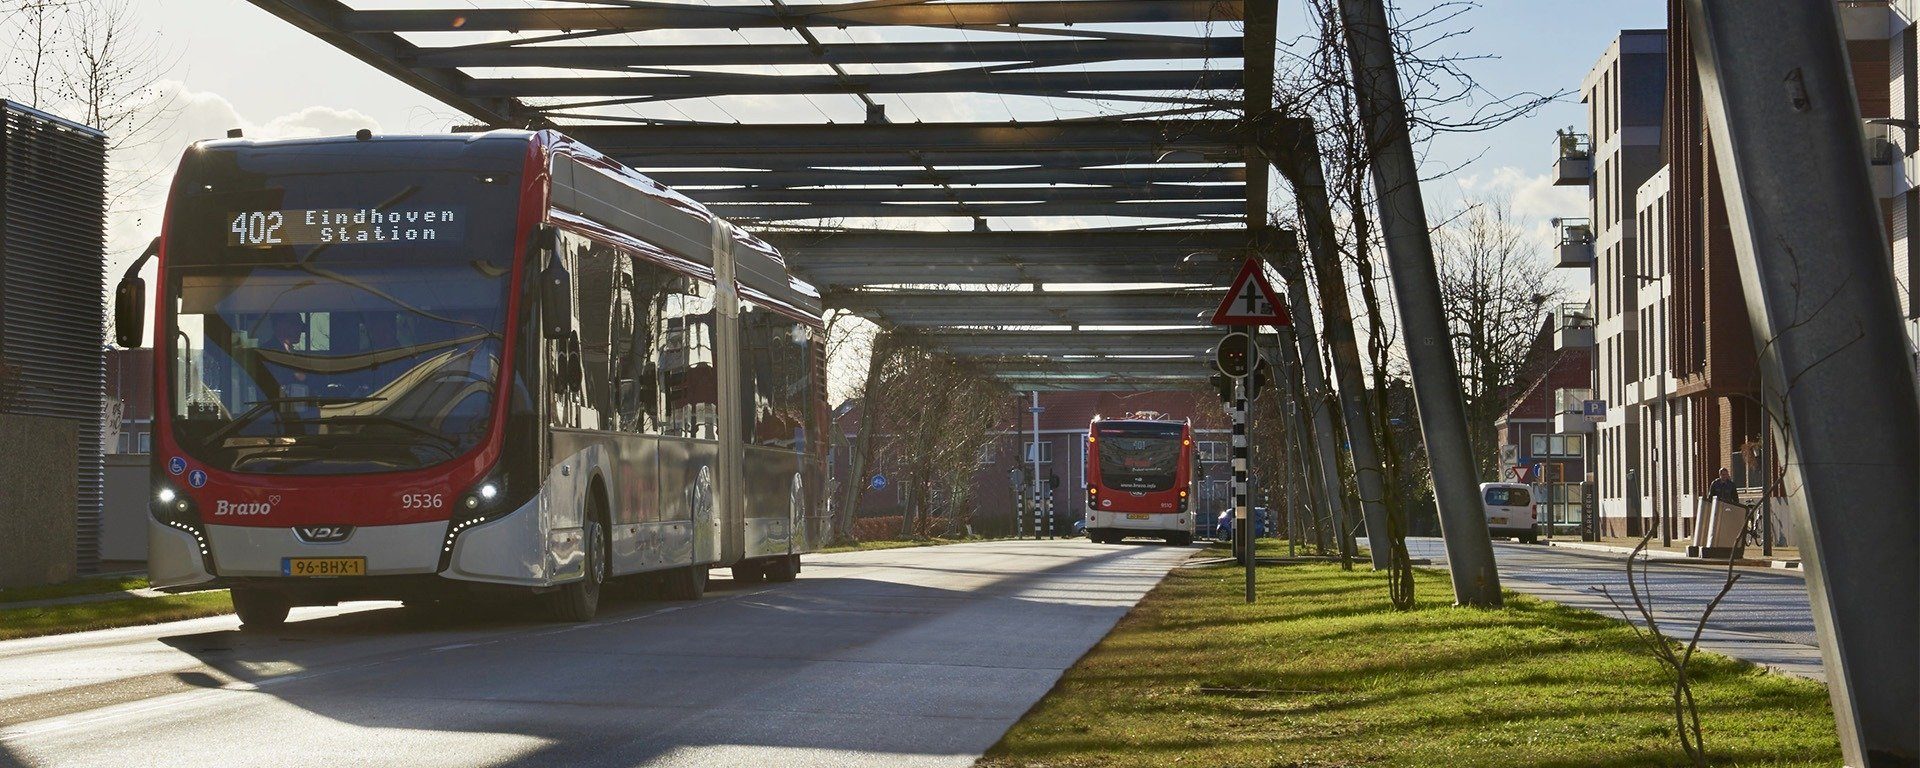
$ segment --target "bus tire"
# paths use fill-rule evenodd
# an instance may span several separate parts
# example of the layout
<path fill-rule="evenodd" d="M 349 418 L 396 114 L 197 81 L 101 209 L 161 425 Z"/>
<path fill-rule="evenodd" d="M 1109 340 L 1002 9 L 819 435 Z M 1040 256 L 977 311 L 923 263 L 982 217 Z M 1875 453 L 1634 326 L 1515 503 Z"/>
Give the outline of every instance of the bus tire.
<path fill-rule="evenodd" d="M 741 584 L 751 584 L 760 582 L 766 574 L 766 570 L 762 562 L 744 560 L 730 567 L 731 573 L 734 582 Z"/>
<path fill-rule="evenodd" d="M 703 596 L 706 589 L 708 577 L 708 568 L 704 565 L 693 565 L 669 571 L 665 578 L 664 596 L 668 599 L 687 601 L 698 600 Z"/>
<path fill-rule="evenodd" d="M 793 581 L 797 575 L 797 554 L 772 558 L 762 562 L 762 568 L 766 581 L 773 583 L 784 583 Z"/>
<path fill-rule="evenodd" d="M 1167 536 L 1167 543 L 1174 546 L 1190 546 L 1192 542 L 1192 538 L 1191 534 L 1182 533 Z"/>
<path fill-rule="evenodd" d="M 290 611 L 291 603 L 285 596 L 275 591 L 255 587 L 235 586 L 229 592 L 235 612 L 242 624 L 242 629 L 246 631 L 267 631 L 283 627 Z"/>
<path fill-rule="evenodd" d="M 555 620 L 570 622 L 584 622 L 592 619 L 596 613 L 602 586 L 605 581 L 607 565 L 607 545 L 606 534 L 600 519 L 600 505 L 596 501 L 587 516 L 583 530 L 586 563 L 585 574 L 581 579 L 562 586 L 547 596 L 549 611 Z"/>

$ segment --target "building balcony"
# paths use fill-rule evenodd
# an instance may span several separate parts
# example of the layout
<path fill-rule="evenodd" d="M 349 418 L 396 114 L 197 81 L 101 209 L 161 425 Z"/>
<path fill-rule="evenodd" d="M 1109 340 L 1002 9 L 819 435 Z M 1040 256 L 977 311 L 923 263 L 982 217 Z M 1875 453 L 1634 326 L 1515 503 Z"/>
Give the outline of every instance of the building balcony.
<path fill-rule="evenodd" d="M 1570 388 L 1554 390 L 1555 429 L 1558 434 L 1591 434 L 1594 430 L 1595 422 L 1604 416 L 1604 411 L 1596 413 L 1593 405 L 1598 402 L 1592 399 L 1592 390 L 1585 388 Z"/>
<path fill-rule="evenodd" d="M 1557 267 L 1564 268 L 1579 268 L 1590 267 L 1594 261 L 1594 231 L 1589 219 L 1582 218 L 1557 218 L 1552 221 L 1560 234 Z"/>
<path fill-rule="evenodd" d="M 1886 118 L 1874 118 L 1863 121 L 1863 131 L 1869 166 L 1869 176 L 1874 195 L 1879 198 L 1893 197 L 1902 191 L 1899 186 L 1902 167 L 1902 153 L 1899 140 L 1901 128 Z"/>
<path fill-rule="evenodd" d="M 1561 350 L 1592 347 L 1595 342 L 1595 320 L 1588 304 L 1566 303 L 1553 310 L 1554 349 Z"/>
<path fill-rule="evenodd" d="M 1890 39 L 1898 28 L 1894 2 L 1890 0 L 1838 0 L 1843 38 L 1849 41 L 1882 41 Z"/>
<path fill-rule="evenodd" d="M 1593 174 L 1593 159 L 1591 141 L 1586 134 L 1575 133 L 1570 129 L 1557 131 L 1556 141 L 1557 151 L 1554 185 L 1559 186 L 1585 186 L 1591 182 Z"/>

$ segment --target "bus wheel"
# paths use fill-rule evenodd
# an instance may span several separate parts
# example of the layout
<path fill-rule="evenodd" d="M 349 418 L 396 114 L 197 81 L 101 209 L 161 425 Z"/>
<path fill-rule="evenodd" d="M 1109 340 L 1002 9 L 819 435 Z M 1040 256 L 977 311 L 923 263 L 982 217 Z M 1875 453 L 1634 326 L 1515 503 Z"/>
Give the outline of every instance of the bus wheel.
<path fill-rule="evenodd" d="M 697 600 L 702 597 L 706 589 L 708 578 L 708 566 L 694 565 L 673 570 L 665 576 L 664 596 L 673 600 Z"/>
<path fill-rule="evenodd" d="M 1167 543 L 1174 546 L 1189 546 L 1192 542 L 1192 534 L 1182 533 L 1170 535 L 1167 539 Z"/>
<path fill-rule="evenodd" d="M 252 587 L 236 586 L 231 589 L 230 594 L 235 612 L 242 623 L 243 630 L 254 631 L 274 630 L 283 627 L 290 611 L 291 603 L 286 597 L 275 591 Z"/>
<path fill-rule="evenodd" d="M 739 584 L 750 584 L 759 582 L 766 573 L 762 563 L 754 561 L 743 560 L 731 567 L 731 574 L 734 581 Z"/>
<path fill-rule="evenodd" d="M 556 620 L 574 622 L 590 621 L 596 613 L 602 585 L 605 579 L 607 555 L 606 537 L 595 509 L 590 511 L 583 529 L 585 548 L 585 575 L 582 579 L 565 585 L 548 595 L 549 611 Z"/>
<path fill-rule="evenodd" d="M 763 562 L 763 570 L 766 580 L 773 583 L 793 582 L 797 574 L 797 554 L 772 558 Z"/>

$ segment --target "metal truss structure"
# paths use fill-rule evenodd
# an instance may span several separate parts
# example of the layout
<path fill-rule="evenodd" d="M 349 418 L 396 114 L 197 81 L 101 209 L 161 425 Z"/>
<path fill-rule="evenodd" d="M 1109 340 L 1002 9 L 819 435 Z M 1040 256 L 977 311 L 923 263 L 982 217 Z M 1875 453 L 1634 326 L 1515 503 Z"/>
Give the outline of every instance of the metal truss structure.
<path fill-rule="evenodd" d="M 1248 126 L 1248 115 L 1266 115 L 1272 96 L 1276 1 L 1257 0 L 412 0 L 402 6 L 343 0 L 250 0 L 258 6 L 490 127 L 556 127 L 702 202 L 778 245 L 796 270 L 823 289 L 829 306 L 854 311 L 886 327 L 908 328 L 993 371 L 1016 388 L 1155 388 L 1203 377 L 1213 341 L 1205 320 L 1267 217 L 1268 168 Z"/>

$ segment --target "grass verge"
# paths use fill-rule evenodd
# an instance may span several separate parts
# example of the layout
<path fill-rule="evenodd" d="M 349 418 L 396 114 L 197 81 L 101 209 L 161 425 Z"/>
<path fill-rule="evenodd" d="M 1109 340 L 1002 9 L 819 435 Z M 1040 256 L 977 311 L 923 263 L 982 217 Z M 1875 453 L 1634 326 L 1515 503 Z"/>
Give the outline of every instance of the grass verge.
<path fill-rule="evenodd" d="M 1504 611 L 1452 608 L 1445 574 L 1422 568 L 1415 577 L 1422 603 L 1406 614 L 1390 609 L 1382 575 L 1317 564 L 1260 568 L 1257 605 L 1243 604 L 1241 572 L 1235 565 L 1176 570 L 1063 678 L 978 764 L 989 768 L 1089 766 L 1673 766 L 1687 763 L 1673 735 L 1668 678 L 1624 623 L 1510 592 Z M 1823 685 L 1769 673 L 1721 655 L 1699 654 L 1693 666 L 1708 756 L 1714 763 L 1747 766 L 1830 766 L 1840 763 L 1834 720 Z"/>
<path fill-rule="evenodd" d="M 54 585 L 0 589 L 0 603 L 31 601 L 75 596 L 128 591 L 145 588 L 150 585 L 145 577 L 107 577 L 81 579 Z"/>
<path fill-rule="evenodd" d="M 138 598 L 27 608 L 0 608 L 0 640 L 173 621 L 229 613 L 233 610 L 227 590 L 219 590 L 153 598 Z"/>

